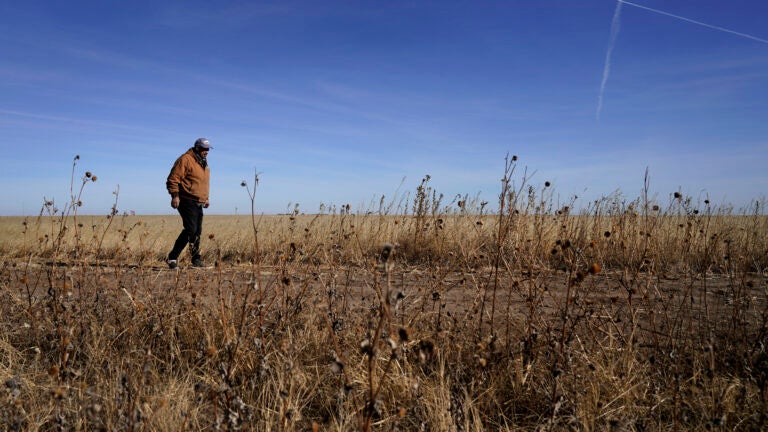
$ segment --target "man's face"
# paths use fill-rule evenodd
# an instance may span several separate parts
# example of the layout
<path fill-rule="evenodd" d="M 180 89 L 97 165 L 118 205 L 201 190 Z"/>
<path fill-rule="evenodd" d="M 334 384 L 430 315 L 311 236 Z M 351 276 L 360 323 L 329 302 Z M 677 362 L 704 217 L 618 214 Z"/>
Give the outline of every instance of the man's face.
<path fill-rule="evenodd" d="M 197 151 L 201 156 L 206 157 L 209 152 L 210 149 L 208 149 L 201 147 L 197 146 Z"/>

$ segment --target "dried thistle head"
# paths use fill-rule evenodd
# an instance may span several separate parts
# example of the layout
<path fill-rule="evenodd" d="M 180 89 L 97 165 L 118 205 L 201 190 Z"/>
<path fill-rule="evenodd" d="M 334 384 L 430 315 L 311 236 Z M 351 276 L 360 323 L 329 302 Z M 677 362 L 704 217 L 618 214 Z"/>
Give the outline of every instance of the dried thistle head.
<path fill-rule="evenodd" d="M 431 358 L 434 354 L 435 350 L 435 346 L 433 342 L 429 340 L 421 340 L 418 345 L 419 355 L 420 361 L 424 362 Z"/>
<path fill-rule="evenodd" d="M 344 363 L 337 359 L 334 359 L 329 366 L 330 369 L 332 373 L 336 374 L 340 374 L 343 371 L 344 367 Z"/>
<path fill-rule="evenodd" d="M 394 250 L 394 246 L 391 244 L 385 244 L 383 247 L 380 255 L 380 259 L 382 263 L 386 264 L 388 261 Z"/>
<path fill-rule="evenodd" d="M 360 348 L 362 353 L 369 356 L 373 355 L 373 347 L 370 340 L 368 339 L 364 339 L 360 344 Z"/>
<path fill-rule="evenodd" d="M 397 341 L 391 338 L 387 338 L 387 344 L 388 344 L 390 349 L 393 350 L 397 349 L 398 346 Z"/>
<path fill-rule="evenodd" d="M 410 332 L 408 328 L 404 327 L 400 327 L 398 330 L 398 335 L 400 339 L 401 342 L 408 342 L 410 338 Z"/>
<path fill-rule="evenodd" d="M 54 399 L 59 400 L 61 400 L 65 398 L 67 394 L 67 388 L 63 386 L 59 386 L 51 391 L 51 395 Z"/>
<path fill-rule="evenodd" d="M 601 272 L 601 268 L 599 264 L 596 263 L 592 263 L 589 268 L 588 271 L 589 274 L 593 274 L 593 275 L 597 274 Z"/>
<path fill-rule="evenodd" d="M 212 357 L 216 356 L 218 354 L 218 350 L 214 346 L 210 345 L 212 346 L 208 346 L 205 353 L 207 357 L 211 358 Z"/>

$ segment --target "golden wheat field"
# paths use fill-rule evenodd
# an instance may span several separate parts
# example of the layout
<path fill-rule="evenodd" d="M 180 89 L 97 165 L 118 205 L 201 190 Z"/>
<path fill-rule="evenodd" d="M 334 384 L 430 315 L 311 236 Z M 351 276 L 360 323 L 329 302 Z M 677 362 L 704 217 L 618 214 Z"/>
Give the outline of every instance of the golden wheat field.
<path fill-rule="evenodd" d="M 210 268 L 192 268 L 184 256 L 178 270 L 169 270 L 163 261 L 182 225 L 178 216 L 83 216 L 73 207 L 32 217 L 0 217 L 1 291 L 0 373 L 4 388 L 0 418 L 5 430 L 232 430 L 425 431 L 550 430 L 602 431 L 713 430 L 766 430 L 768 398 L 768 221 L 759 205 L 748 211 L 718 208 L 676 195 L 666 203 L 605 198 L 578 212 L 554 203 L 547 191 L 504 190 L 496 212 L 487 212 L 485 204 L 462 199 L 447 204 L 423 182 L 406 207 L 354 213 L 345 205 L 317 215 L 205 216 L 202 250 Z"/>

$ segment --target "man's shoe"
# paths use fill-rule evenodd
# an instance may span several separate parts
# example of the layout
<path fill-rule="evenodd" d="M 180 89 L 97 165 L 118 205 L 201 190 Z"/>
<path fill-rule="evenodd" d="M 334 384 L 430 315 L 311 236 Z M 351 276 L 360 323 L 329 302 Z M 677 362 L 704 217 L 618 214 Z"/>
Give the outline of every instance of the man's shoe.
<path fill-rule="evenodd" d="M 167 263 L 169 267 L 169 269 L 175 269 L 178 267 L 178 263 L 177 260 L 169 260 L 171 259 L 167 260 Z"/>
<path fill-rule="evenodd" d="M 206 266 L 202 259 L 197 258 L 199 259 L 194 259 L 192 262 L 192 266 L 198 268 L 205 268 Z"/>

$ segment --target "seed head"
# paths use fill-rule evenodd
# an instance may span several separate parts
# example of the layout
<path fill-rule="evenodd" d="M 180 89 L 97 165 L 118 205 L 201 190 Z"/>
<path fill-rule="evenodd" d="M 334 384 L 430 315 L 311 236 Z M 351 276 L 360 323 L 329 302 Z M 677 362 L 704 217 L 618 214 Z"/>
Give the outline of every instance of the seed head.
<path fill-rule="evenodd" d="M 391 338 L 387 338 L 387 342 L 391 350 L 395 350 L 396 349 L 398 345 L 396 341 Z"/>
<path fill-rule="evenodd" d="M 241 187 L 246 187 L 247 185 L 246 181 L 244 179 L 241 183 Z"/>
<path fill-rule="evenodd" d="M 601 268 L 599 264 L 595 263 L 591 264 L 588 270 L 588 273 L 593 274 L 597 274 L 601 272 Z"/>
<path fill-rule="evenodd" d="M 339 374 L 343 371 L 344 367 L 343 363 L 337 359 L 335 359 L 330 365 L 331 372 L 335 374 Z"/>
<path fill-rule="evenodd" d="M 551 185 L 552 184 L 548 181 L 545 182 L 545 187 L 550 187 Z"/>
<path fill-rule="evenodd" d="M 418 356 L 419 362 L 423 364 L 431 360 L 433 357 L 435 349 L 434 344 L 430 341 L 424 340 L 419 342 L 418 349 Z"/>
<path fill-rule="evenodd" d="M 382 263 L 386 263 L 389 259 L 393 251 L 394 247 L 393 245 L 389 244 L 385 244 L 382 249 L 380 257 Z"/>
<path fill-rule="evenodd" d="M 66 395 L 67 391 L 65 387 L 61 386 L 58 387 L 52 391 L 52 395 L 54 399 L 59 400 L 63 400 Z"/>
<path fill-rule="evenodd" d="M 86 178 L 90 178 L 92 177 L 92 173 L 90 171 L 86 171 L 85 176 Z"/>
<path fill-rule="evenodd" d="M 586 276 L 582 271 L 578 271 L 574 277 L 572 279 L 572 283 L 575 284 L 579 284 L 584 281 L 584 280 Z"/>
<path fill-rule="evenodd" d="M 360 348 L 362 353 L 370 356 L 371 355 L 373 354 L 373 348 L 371 344 L 370 340 L 366 339 L 360 343 Z"/>

